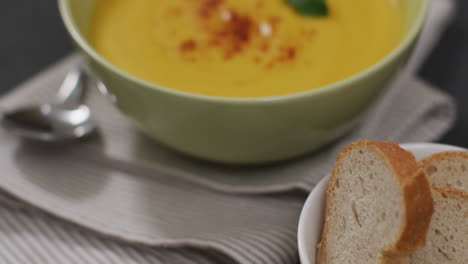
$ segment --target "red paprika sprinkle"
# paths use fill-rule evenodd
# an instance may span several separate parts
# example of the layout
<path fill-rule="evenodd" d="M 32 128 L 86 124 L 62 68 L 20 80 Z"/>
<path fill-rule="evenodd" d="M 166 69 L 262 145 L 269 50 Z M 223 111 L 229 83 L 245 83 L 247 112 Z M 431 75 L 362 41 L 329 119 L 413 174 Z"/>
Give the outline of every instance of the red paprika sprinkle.
<path fill-rule="evenodd" d="M 287 43 L 279 47 L 274 44 L 279 41 L 275 38 L 275 34 L 283 19 L 275 14 L 256 17 L 256 11 L 241 12 L 232 7 L 227 0 L 196 0 L 197 7 L 195 13 L 200 31 L 194 33 L 200 34 L 200 38 L 196 37 L 184 41 L 179 45 L 180 52 L 184 54 L 197 50 L 201 52 L 210 49 L 221 52 L 221 55 L 224 60 L 229 60 L 249 49 L 255 49 L 256 51 L 252 57 L 252 61 L 258 64 L 265 60 L 265 67 L 270 68 L 279 63 L 291 61 L 297 57 L 297 47 Z M 265 0 L 255 0 L 252 4 L 255 9 L 261 9 L 266 5 Z"/>
<path fill-rule="evenodd" d="M 180 51 L 183 52 L 189 52 L 195 50 L 197 46 L 195 41 L 190 39 L 185 41 L 179 46 Z"/>
<path fill-rule="evenodd" d="M 204 0 L 201 4 L 198 9 L 198 14 L 202 17 L 206 18 L 212 15 L 216 10 L 222 3 L 223 0 Z"/>

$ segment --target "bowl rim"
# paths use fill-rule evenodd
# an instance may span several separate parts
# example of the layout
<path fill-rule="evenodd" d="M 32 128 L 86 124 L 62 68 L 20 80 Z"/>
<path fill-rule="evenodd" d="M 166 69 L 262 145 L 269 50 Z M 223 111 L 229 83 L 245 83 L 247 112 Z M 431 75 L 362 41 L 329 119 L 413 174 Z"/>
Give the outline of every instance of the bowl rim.
<path fill-rule="evenodd" d="M 367 77 L 367 76 L 379 71 L 396 59 L 401 54 L 411 46 L 421 30 L 428 12 L 429 0 L 421 0 L 422 4 L 416 19 L 397 46 L 390 52 L 371 66 L 342 80 L 314 89 L 281 95 L 258 97 L 230 97 L 216 96 L 186 92 L 170 88 L 147 81 L 128 73 L 107 61 L 107 60 L 95 51 L 80 32 L 71 14 L 70 0 L 58 0 L 59 12 L 63 22 L 67 30 L 71 37 L 83 51 L 95 61 L 112 72 L 141 86 L 164 93 L 186 98 L 202 100 L 202 101 L 221 102 L 237 104 L 241 104 L 295 100 L 304 97 L 334 92 L 353 83 L 359 82 Z"/>
<path fill-rule="evenodd" d="M 313 189 L 308 196 L 301 210 L 298 223 L 297 234 L 297 240 L 300 263 L 305 264 L 309 264 L 316 263 L 316 261 L 310 262 L 311 257 L 308 254 L 307 248 L 311 246 L 306 244 L 306 235 L 307 225 L 311 222 L 309 216 L 310 216 L 310 212 L 315 210 L 310 206 L 314 201 L 314 196 L 320 196 L 325 202 L 325 198 L 328 187 L 328 183 L 330 175 L 326 175 Z M 468 151 L 468 149 L 461 147 L 453 145 L 437 143 L 423 142 L 415 142 L 413 143 L 406 143 L 400 144 L 400 148 L 401 147 L 411 152 L 426 149 L 431 149 L 432 153 L 436 153 L 446 151 Z M 321 234 L 323 230 L 323 223 L 321 227 L 320 234 Z"/>

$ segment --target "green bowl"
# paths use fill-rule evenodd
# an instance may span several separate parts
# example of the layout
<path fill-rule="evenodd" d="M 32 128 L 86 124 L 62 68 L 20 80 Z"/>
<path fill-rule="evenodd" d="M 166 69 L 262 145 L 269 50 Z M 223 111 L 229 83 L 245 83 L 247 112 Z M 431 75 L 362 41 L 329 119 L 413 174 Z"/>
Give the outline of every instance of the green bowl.
<path fill-rule="evenodd" d="M 134 122 L 145 134 L 163 144 L 181 152 L 203 159 L 225 163 L 246 164 L 266 163 L 293 158 L 315 150 L 336 139 L 351 129 L 408 57 L 422 27 L 427 10 L 428 0 L 400 0 L 405 7 L 406 33 L 397 47 L 385 57 L 367 69 L 341 81 L 316 89 L 280 96 L 253 98 L 235 98 L 200 95 L 174 90 L 144 81 L 121 70 L 107 61 L 92 48 L 85 37 L 88 30 L 95 0 L 59 0 L 61 16 L 70 35 L 84 56 L 93 72 L 116 98 L 116 107 Z"/>

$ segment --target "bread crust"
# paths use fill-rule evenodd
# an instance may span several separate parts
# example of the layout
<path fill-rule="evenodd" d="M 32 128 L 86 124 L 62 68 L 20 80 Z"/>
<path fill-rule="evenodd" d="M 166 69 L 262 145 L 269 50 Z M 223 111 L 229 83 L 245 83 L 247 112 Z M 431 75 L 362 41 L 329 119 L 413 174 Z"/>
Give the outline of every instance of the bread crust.
<path fill-rule="evenodd" d="M 404 211 L 402 218 L 400 233 L 397 240 L 392 246 L 381 252 L 382 256 L 380 263 L 385 264 L 403 264 L 408 263 L 408 255 L 419 247 L 425 245 L 427 230 L 428 232 L 431 217 L 434 209 L 434 204 L 431 193 L 431 188 L 427 176 L 417 163 L 413 154 L 401 148 L 397 144 L 390 142 L 384 142 L 368 140 L 360 140 L 345 147 L 342 152 L 337 156 L 335 168 L 332 170 L 326 196 L 325 223 L 322 235 L 322 240 L 318 246 L 318 253 L 317 260 L 318 264 L 326 264 L 328 223 L 331 209 L 330 201 L 332 201 L 337 181 L 337 166 L 350 150 L 356 147 L 365 146 L 370 147 L 380 154 L 387 164 L 392 170 L 400 186 L 400 191 L 403 199 Z"/>
<path fill-rule="evenodd" d="M 433 154 L 428 157 L 427 157 L 420 161 L 420 163 L 423 167 L 424 168 L 431 165 L 435 161 L 450 160 L 454 158 L 459 158 L 466 159 L 468 162 L 468 151 L 444 151 L 446 152 L 441 152 Z"/>

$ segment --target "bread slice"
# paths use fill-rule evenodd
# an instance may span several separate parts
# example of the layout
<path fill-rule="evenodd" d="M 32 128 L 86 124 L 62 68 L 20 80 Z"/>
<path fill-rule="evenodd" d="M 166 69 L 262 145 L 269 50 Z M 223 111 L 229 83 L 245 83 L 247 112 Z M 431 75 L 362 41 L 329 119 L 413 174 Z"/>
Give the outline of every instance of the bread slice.
<path fill-rule="evenodd" d="M 424 246 L 431 216 L 433 212 L 433 202 L 429 183 L 425 174 L 418 165 L 412 153 L 402 149 L 396 144 L 389 142 L 382 142 L 366 140 L 361 140 L 346 147 L 338 156 L 335 167 L 332 171 L 327 193 L 325 224 L 321 242 L 318 246 L 319 251 L 317 260 L 319 264 L 334 264 L 357 263 L 362 264 L 373 263 L 407 263 L 409 253 L 415 251 L 418 246 Z"/>
<path fill-rule="evenodd" d="M 410 256 L 410 264 L 468 264 L 468 193 L 460 190 L 440 187 L 433 187 L 433 196 L 435 203 L 435 210 L 428 234 L 426 247 L 419 249 Z"/>
<path fill-rule="evenodd" d="M 427 247 L 418 250 L 410 256 L 410 264 L 425 264 L 440 263 L 455 264 L 468 263 L 468 152 L 452 151 L 435 154 L 421 161 L 421 165 L 428 176 L 433 187 L 433 196 L 435 203 L 435 212 L 432 219 L 428 236 Z"/>
<path fill-rule="evenodd" d="M 450 151 L 448 152 L 443 152 L 435 154 L 421 161 L 421 164 L 429 178 L 429 180 L 433 186 L 446 187 L 460 189 L 468 192 L 468 152 L 454 151 Z"/>

